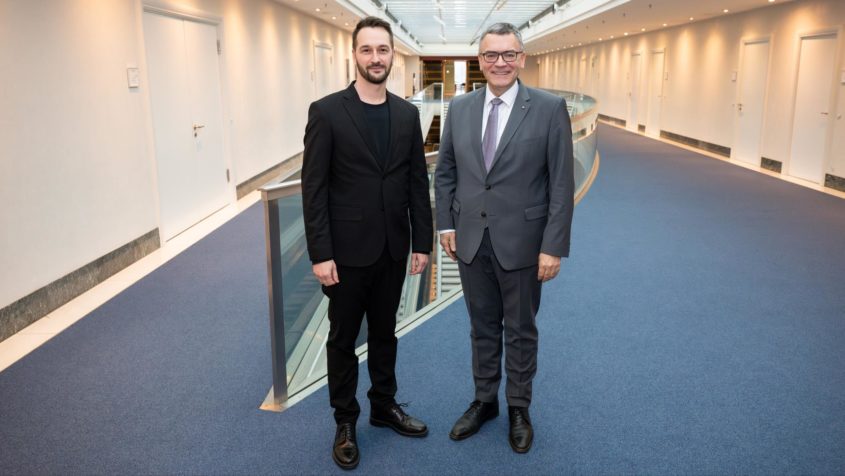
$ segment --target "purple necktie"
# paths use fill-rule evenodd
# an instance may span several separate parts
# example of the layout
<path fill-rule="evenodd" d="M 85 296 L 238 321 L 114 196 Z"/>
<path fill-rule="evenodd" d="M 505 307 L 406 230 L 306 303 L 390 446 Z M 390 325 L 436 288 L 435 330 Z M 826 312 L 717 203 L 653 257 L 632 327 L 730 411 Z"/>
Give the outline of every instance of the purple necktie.
<path fill-rule="evenodd" d="M 486 169 L 489 173 L 496 151 L 496 138 L 498 127 L 498 107 L 503 101 L 499 98 L 495 98 L 491 100 L 491 108 L 489 113 L 485 131 L 482 144 L 483 157 Z"/>

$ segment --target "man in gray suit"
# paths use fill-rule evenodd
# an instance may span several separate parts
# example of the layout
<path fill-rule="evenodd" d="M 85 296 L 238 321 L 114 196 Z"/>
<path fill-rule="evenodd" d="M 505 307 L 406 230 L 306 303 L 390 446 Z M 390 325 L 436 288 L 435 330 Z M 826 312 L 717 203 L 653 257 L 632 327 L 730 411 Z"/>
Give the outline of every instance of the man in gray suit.
<path fill-rule="evenodd" d="M 455 424 L 449 436 L 458 441 L 475 434 L 484 422 L 499 415 L 498 400 L 504 331 L 505 367 L 507 376 L 506 391 L 510 422 L 509 443 L 515 452 L 526 453 L 533 442 L 533 430 L 528 410 L 532 395 L 532 381 L 536 371 L 538 337 L 535 316 L 540 305 L 541 285 L 559 273 L 561 257 L 568 257 L 574 194 L 572 128 L 564 99 L 523 85 L 517 78 L 526 61 L 521 34 L 513 25 L 501 23 L 491 26 L 479 40 L 479 61 L 488 87 L 454 98 L 451 103 L 442 138 L 435 180 L 437 223 L 441 246 L 452 259 L 457 259 L 471 324 L 472 364 L 476 398 Z"/>

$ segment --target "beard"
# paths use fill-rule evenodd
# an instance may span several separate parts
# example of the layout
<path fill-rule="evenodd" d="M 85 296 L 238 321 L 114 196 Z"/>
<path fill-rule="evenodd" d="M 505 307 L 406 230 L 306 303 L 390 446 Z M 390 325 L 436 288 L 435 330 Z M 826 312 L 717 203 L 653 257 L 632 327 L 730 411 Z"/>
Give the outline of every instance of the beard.
<path fill-rule="evenodd" d="M 373 64 L 366 67 L 362 66 L 361 64 L 356 62 L 357 69 L 361 77 L 374 84 L 381 84 L 387 80 L 392 68 L 392 60 L 389 64 L 379 63 Z M 368 69 L 376 66 L 382 67 L 384 71 L 381 76 L 377 76 L 369 71 Z"/>

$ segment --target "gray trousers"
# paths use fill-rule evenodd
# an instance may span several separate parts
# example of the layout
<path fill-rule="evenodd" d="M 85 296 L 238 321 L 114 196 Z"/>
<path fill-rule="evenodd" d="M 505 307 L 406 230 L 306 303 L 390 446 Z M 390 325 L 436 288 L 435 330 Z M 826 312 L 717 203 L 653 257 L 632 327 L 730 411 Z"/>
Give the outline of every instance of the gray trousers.
<path fill-rule="evenodd" d="M 530 405 L 532 394 L 532 384 L 537 365 L 538 335 L 535 318 L 540 303 L 541 283 L 537 279 L 538 265 L 509 271 L 501 267 L 493 251 L 488 230 L 485 230 L 481 245 L 472 262 L 468 264 L 459 261 L 460 276 L 471 324 L 472 364 L 475 387 L 475 398 L 483 402 L 492 402 L 497 400 L 501 374 L 503 343 L 504 335 L 505 368 L 507 377 L 506 394 L 508 405 L 526 407 Z"/>

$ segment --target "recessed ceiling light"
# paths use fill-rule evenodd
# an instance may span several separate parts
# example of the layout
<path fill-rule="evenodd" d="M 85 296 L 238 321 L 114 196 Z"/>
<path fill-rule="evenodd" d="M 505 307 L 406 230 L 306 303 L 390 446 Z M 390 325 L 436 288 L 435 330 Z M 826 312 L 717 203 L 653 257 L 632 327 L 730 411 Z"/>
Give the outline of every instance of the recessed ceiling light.
<path fill-rule="evenodd" d="M 641 31 L 644 31 L 642 32 L 646 31 L 646 28 L 641 28 Z"/>
<path fill-rule="evenodd" d="M 662 26 L 665 27 L 667 26 L 667 23 L 663 23 Z"/>
<path fill-rule="evenodd" d="M 332 16 L 332 20 L 336 20 L 337 19 L 336 16 Z"/>
<path fill-rule="evenodd" d="M 628 32 L 624 32 L 624 36 L 628 36 Z"/>
<path fill-rule="evenodd" d="M 693 21 L 694 19 L 694 17 L 690 17 L 689 20 L 689 21 Z"/>
<path fill-rule="evenodd" d="M 315 9 L 316 12 L 320 12 L 322 10 L 318 7 L 316 8 Z"/>
<path fill-rule="evenodd" d="M 614 35 L 611 35 L 610 38 L 613 39 L 614 39 Z"/>
<path fill-rule="evenodd" d="M 724 8 L 723 13 L 729 13 L 729 9 L 725 9 Z"/>

